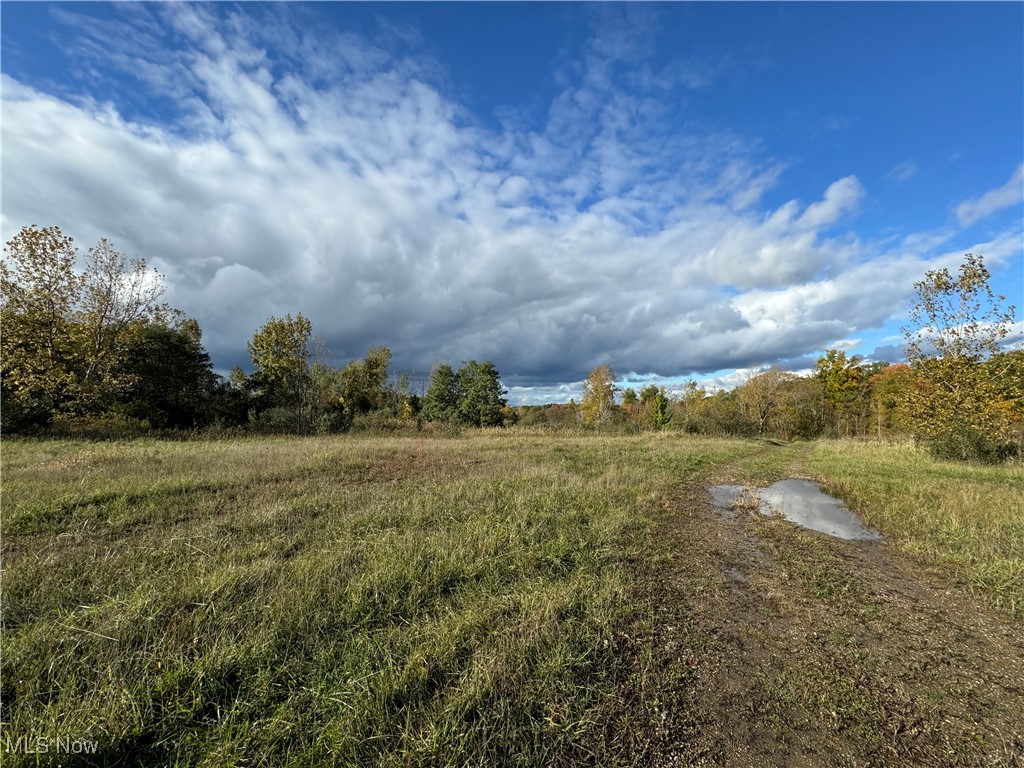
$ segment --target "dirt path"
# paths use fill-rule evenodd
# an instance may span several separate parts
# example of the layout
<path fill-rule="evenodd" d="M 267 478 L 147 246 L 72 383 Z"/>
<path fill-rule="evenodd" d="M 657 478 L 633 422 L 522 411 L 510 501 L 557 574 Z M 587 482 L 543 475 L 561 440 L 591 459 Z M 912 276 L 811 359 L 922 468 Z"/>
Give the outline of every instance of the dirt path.
<path fill-rule="evenodd" d="M 897 766 L 1024 765 L 1024 639 L 1021 626 L 916 565 L 885 543 L 842 541 L 744 510 L 726 511 L 712 508 L 707 487 L 716 483 L 748 483 L 738 463 L 683 489 L 675 508 L 667 511 L 654 535 L 655 552 L 642 574 L 653 607 L 653 652 L 690 669 L 685 687 L 666 699 L 657 750 L 664 764 L 751 766 Z M 801 475 L 801 454 L 795 452 L 786 472 Z"/>

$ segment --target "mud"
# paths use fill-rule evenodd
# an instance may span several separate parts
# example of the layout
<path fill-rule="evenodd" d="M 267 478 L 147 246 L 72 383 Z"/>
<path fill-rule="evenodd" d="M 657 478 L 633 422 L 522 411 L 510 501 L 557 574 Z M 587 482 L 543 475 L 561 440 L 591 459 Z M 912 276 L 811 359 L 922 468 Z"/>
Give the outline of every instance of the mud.
<path fill-rule="evenodd" d="M 725 515 L 711 503 L 725 493 L 711 487 L 752 485 L 741 464 L 705 482 L 682 488 L 673 510 L 667 510 L 651 535 L 652 556 L 639 566 L 653 613 L 652 649 L 656 669 L 685 669 L 672 694 L 664 696 L 664 725 L 658 728 L 656 765 L 792 766 L 1024 766 L 1024 631 L 1008 614 L 998 612 L 942 575 L 917 565 L 883 541 L 832 538 L 808 532 L 777 517 L 754 514 Z"/>

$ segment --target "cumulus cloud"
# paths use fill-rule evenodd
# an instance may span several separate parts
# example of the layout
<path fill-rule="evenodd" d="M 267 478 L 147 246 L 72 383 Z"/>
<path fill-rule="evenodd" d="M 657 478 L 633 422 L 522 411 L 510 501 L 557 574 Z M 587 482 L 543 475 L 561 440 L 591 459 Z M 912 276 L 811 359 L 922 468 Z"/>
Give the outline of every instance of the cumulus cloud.
<path fill-rule="evenodd" d="M 128 6 L 116 30 L 99 23 L 79 24 L 78 55 L 93 66 L 92 85 L 73 97 L 3 76 L 3 239 L 27 224 L 58 224 L 87 246 L 106 235 L 128 254 L 147 257 L 166 275 L 169 301 L 200 321 L 208 349 L 220 369 L 246 363 L 246 340 L 271 315 L 301 312 L 310 317 L 332 362 L 342 363 L 381 343 L 393 348 L 395 365 L 423 378 L 435 361 L 494 360 L 515 401 L 568 400 L 589 368 L 607 362 L 618 370 L 676 377 L 799 357 L 881 324 L 900 310 L 914 280 L 943 260 L 918 250 L 880 256 L 876 246 L 839 229 L 867 195 L 855 175 L 837 179 L 810 201 L 791 200 L 770 211 L 759 207 L 786 167 L 763 153 L 755 140 L 723 130 L 678 130 L 664 104 L 714 78 L 715 66 L 667 72 L 647 67 L 648 23 L 603 25 L 558 76 L 562 86 L 541 122 L 507 121 L 498 129 L 485 128 L 450 95 L 435 63 L 408 52 L 419 43 L 415 30 L 385 28 L 378 39 L 297 29 L 283 14 L 264 24 L 247 13 L 280 14 L 280 9 L 257 7 L 244 11 L 176 5 Z M 168 102 L 168 114 L 143 117 L 130 105 L 134 87 Z M 993 251 L 1015 254 L 1010 232 Z"/>
<path fill-rule="evenodd" d="M 957 206 L 956 211 L 958 221 L 964 226 L 969 226 L 1003 209 L 1018 205 L 1024 202 L 1024 163 L 1017 168 L 1009 181 L 1001 187 L 989 191 L 977 198 L 965 201 Z"/>
<path fill-rule="evenodd" d="M 808 207 L 800 218 L 798 223 L 802 227 L 811 229 L 829 226 L 836 223 L 844 213 L 851 211 L 860 202 L 865 192 L 856 177 L 849 176 L 832 183 L 827 189 L 823 200 Z"/>

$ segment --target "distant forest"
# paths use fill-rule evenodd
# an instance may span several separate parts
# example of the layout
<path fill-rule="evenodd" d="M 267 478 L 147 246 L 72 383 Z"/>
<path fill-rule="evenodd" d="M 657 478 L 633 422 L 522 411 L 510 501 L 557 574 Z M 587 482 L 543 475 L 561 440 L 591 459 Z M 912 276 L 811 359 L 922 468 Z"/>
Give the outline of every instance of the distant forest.
<path fill-rule="evenodd" d="M 759 371 L 733 390 L 710 393 L 691 380 L 677 392 L 653 385 L 638 390 L 616 388 L 613 368 L 605 365 L 590 371 L 580 403 L 509 407 L 494 363 L 469 360 L 455 368 L 443 362 L 434 366 L 425 393 L 414 392 L 408 377 L 391 374 L 391 350 L 382 346 L 338 369 L 312 356 L 313 325 L 302 315 L 269 318 L 248 343 L 252 375 L 237 367 L 227 378 L 215 374 L 197 322 L 163 303 L 163 279 L 142 260 L 129 260 L 105 238 L 87 252 L 85 271 L 77 270 L 78 248 L 58 227 L 26 227 L 6 245 L 0 272 L 0 426 L 5 434 L 115 438 L 143 435 L 205 432 L 298 433 L 454 431 L 462 427 L 506 427 L 516 424 L 547 429 L 658 430 L 790 440 L 822 437 L 913 437 L 944 458 L 994 461 L 1020 455 L 1024 440 L 1024 350 L 1001 348 L 1016 310 L 991 291 L 983 257 L 967 254 L 958 272 L 930 271 L 915 285 L 916 297 L 906 333 L 907 362 L 893 365 L 849 357 L 841 350 L 828 349 L 810 376 L 800 376 L 772 367 Z"/>

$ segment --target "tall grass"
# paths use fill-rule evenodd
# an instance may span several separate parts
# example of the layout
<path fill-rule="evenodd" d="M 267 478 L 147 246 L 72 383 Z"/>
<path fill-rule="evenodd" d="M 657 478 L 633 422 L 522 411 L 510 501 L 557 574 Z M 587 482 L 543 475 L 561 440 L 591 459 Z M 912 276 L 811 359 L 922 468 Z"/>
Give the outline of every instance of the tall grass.
<path fill-rule="evenodd" d="M 2 765 L 160 765 L 645 765 L 652 733 L 661 727 L 667 664 L 682 663 L 663 648 L 642 645 L 655 608 L 637 597 L 636 562 L 657 577 L 647 545 L 655 522 L 677 511 L 680 490 L 691 480 L 724 474 L 750 483 L 777 479 L 804 450 L 668 435 L 553 435 L 523 431 L 467 432 L 457 439 L 440 436 L 227 439 L 190 442 L 111 442 L 4 441 L 2 456 L 2 654 L 0 750 L 21 736 L 97 740 L 97 756 L 4 752 Z M 1024 476 L 1019 466 L 983 467 L 942 463 L 912 449 L 835 442 L 815 445 L 808 465 L 892 542 L 959 575 L 1001 605 L 1020 612 Z"/>
<path fill-rule="evenodd" d="M 68 736 L 99 741 L 99 755 L 74 757 L 84 765 L 533 765 L 643 762 L 626 726 L 632 717 L 623 690 L 644 661 L 620 656 L 616 632 L 634 616 L 623 561 L 669 490 L 707 467 L 753 452 L 751 443 L 662 438 L 546 438 L 483 434 L 462 439 L 358 438 L 271 438 L 194 442 L 71 443 L 6 441 L 3 452 L 3 739 Z M 5 753 L 4 765 L 33 764 L 42 757 Z"/>
<path fill-rule="evenodd" d="M 995 466 L 939 460 L 911 445 L 823 441 L 816 444 L 810 458 L 810 467 L 824 478 L 827 489 L 846 500 L 869 524 L 882 530 L 888 540 L 921 561 L 950 571 L 992 602 L 1019 615 L 1024 609 L 1024 464 L 1017 461 Z"/>

